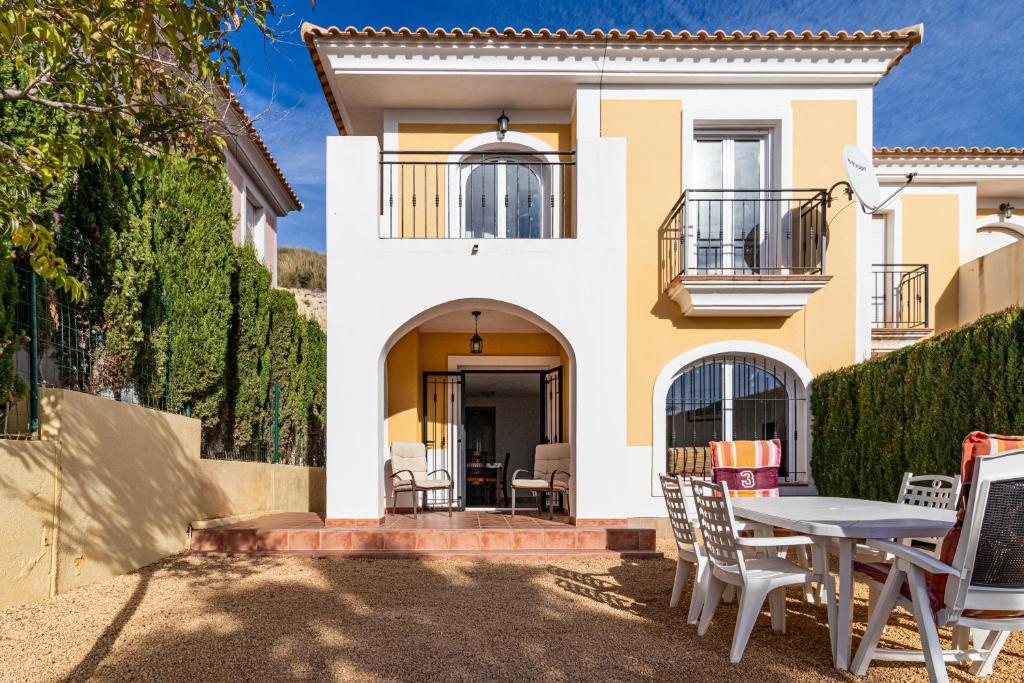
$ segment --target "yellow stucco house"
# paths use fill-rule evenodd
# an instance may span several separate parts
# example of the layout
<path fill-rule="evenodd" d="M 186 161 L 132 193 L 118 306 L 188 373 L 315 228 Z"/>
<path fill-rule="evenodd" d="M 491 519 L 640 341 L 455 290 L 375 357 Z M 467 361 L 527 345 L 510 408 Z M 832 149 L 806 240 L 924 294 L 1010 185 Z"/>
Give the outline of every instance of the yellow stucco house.
<path fill-rule="evenodd" d="M 392 441 L 423 441 L 432 467 L 452 471 L 458 507 L 507 505 L 510 492 L 491 489 L 483 471 L 531 469 L 536 444 L 553 441 L 572 445 L 570 513 L 579 523 L 664 515 L 657 476 L 665 471 L 701 472 L 710 438 L 780 438 L 784 448 L 783 478 L 790 493 L 812 490 L 808 401 L 816 375 L 921 339 L 1019 297 L 1024 224 L 1011 207 L 1024 205 L 1024 150 L 872 148 L 873 87 L 923 39 L 923 26 L 857 33 L 449 30 L 325 28 L 305 24 L 302 31 L 340 135 L 326 140 L 330 421 L 327 476 L 327 524 L 379 520 L 390 500 L 388 469 Z M 884 196 L 914 182 L 872 214 L 843 193 L 845 144 L 874 159 Z M 1018 293 L 984 294 L 994 268 L 1017 273 Z"/>

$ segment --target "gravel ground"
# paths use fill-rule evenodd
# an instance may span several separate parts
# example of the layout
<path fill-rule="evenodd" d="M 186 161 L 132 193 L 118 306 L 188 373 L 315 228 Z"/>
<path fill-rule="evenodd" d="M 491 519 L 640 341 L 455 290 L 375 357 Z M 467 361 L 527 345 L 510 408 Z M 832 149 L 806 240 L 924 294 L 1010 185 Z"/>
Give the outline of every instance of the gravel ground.
<path fill-rule="evenodd" d="M 97 585 L 73 591 L 41 603 L 0 611 L 0 681 L 114 680 L 203 681 L 346 680 L 428 681 L 433 680 L 585 680 L 794 681 L 833 680 L 926 681 L 924 666 L 877 663 L 864 680 L 831 669 L 824 609 L 802 603 L 796 590 L 789 593 L 787 634 L 772 633 L 766 613 L 758 621 L 741 665 L 729 665 L 728 651 L 736 609 L 723 604 L 708 634 L 701 639 L 684 621 L 684 611 L 667 608 L 675 561 L 555 561 L 548 563 L 494 563 L 334 560 L 295 558 L 213 558 L 178 556 Z M 990 681 L 1024 681 L 1024 639 L 1016 634 L 1009 642 Z M 912 643 L 915 638 L 908 614 L 886 631 L 885 640 Z M 859 590 L 855 622 L 864 625 L 866 590 Z M 952 680 L 974 680 L 962 670 L 950 667 Z"/>

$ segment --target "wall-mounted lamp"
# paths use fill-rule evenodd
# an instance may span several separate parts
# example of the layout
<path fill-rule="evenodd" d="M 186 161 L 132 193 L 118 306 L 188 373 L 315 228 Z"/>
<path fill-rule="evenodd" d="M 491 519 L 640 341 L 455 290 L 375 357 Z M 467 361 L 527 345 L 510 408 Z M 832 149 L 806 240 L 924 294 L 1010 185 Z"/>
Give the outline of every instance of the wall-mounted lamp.
<path fill-rule="evenodd" d="M 509 129 L 509 118 L 503 110 L 497 120 L 497 136 L 499 141 L 503 141 Z"/>
<path fill-rule="evenodd" d="M 470 340 L 470 353 L 477 355 L 483 353 L 483 340 L 478 331 L 478 320 L 481 313 L 480 311 L 473 311 L 472 314 L 474 317 L 474 334 Z"/>
<path fill-rule="evenodd" d="M 1014 207 L 1007 202 L 1005 202 L 999 205 L 999 210 L 1003 221 L 1009 221 L 1013 217 L 1014 211 Z"/>

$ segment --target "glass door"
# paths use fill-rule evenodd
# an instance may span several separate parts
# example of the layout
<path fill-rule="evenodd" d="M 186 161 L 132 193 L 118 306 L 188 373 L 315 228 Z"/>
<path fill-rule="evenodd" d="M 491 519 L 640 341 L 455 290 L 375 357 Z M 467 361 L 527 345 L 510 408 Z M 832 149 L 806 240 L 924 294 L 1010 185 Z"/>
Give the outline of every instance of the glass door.
<path fill-rule="evenodd" d="M 688 257 L 696 269 L 696 274 L 749 274 L 758 272 L 767 235 L 765 220 L 767 202 L 761 191 L 765 184 L 766 135 L 733 135 L 709 134 L 698 136 L 696 143 L 695 189 L 707 192 L 696 192 L 690 201 L 688 223 L 697 229 Z"/>

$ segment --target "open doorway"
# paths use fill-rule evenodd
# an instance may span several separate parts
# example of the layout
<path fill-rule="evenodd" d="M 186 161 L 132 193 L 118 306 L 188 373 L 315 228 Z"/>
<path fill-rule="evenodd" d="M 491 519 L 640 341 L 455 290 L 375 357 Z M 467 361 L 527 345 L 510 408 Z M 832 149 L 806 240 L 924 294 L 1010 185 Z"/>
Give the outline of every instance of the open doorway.
<path fill-rule="evenodd" d="M 547 369 L 488 369 L 424 373 L 425 442 L 436 463 L 446 461 L 455 481 L 459 508 L 505 508 L 511 505 L 511 481 L 513 473 L 520 468 L 533 473 L 535 448 L 538 444 L 562 441 L 562 367 Z M 527 504 L 524 498 L 516 504 Z"/>

